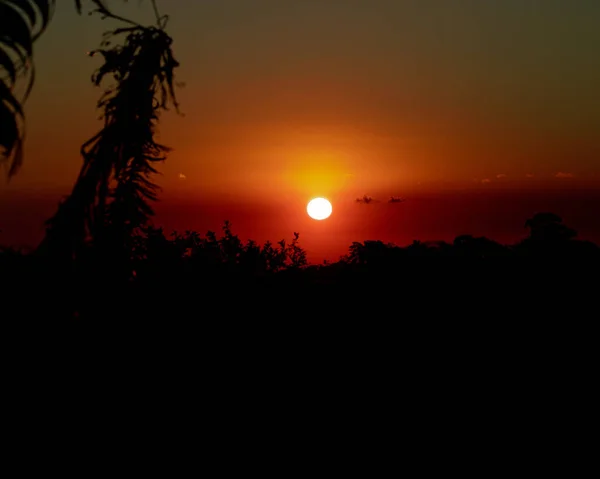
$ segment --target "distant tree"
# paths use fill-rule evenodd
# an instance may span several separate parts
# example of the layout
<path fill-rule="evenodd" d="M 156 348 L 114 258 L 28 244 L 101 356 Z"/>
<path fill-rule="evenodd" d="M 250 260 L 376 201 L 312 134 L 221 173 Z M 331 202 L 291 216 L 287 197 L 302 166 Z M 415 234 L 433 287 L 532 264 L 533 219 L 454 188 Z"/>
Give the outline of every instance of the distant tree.
<path fill-rule="evenodd" d="M 375 266 L 381 266 L 395 259 L 395 254 L 398 249 L 397 247 L 391 244 L 387 244 L 379 240 L 367 240 L 363 243 L 357 242 L 353 242 L 349 248 L 349 252 L 345 259 L 345 261 L 351 264 L 357 264 Z"/>
<path fill-rule="evenodd" d="M 223 236 L 219 241 L 221 248 L 222 256 L 225 262 L 231 264 L 237 264 L 243 252 L 243 245 L 238 236 L 233 234 L 231 229 L 231 225 L 229 221 L 225 221 L 222 228 L 223 232 Z"/>
<path fill-rule="evenodd" d="M 253 274 L 257 276 L 263 276 L 266 272 L 266 264 L 261 253 L 261 248 L 254 240 L 248 240 L 243 248 L 244 252 L 240 259 L 240 264 L 243 271 L 248 274 Z"/>
<path fill-rule="evenodd" d="M 564 225 L 560 216 L 552 213 L 538 213 L 526 221 L 525 225 L 530 231 L 529 239 L 536 241 L 550 241 L 548 242 L 566 241 L 574 238 L 578 235 L 576 231 Z"/>
<path fill-rule="evenodd" d="M 285 269 L 287 256 L 286 241 L 282 240 L 277 243 L 277 246 L 273 246 L 271 242 L 268 241 L 264 244 L 262 254 L 264 260 L 268 271 L 271 272 L 277 272 Z"/>
<path fill-rule="evenodd" d="M 307 256 L 306 251 L 299 246 L 299 233 L 294 232 L 294 237 L 292 241 L 287 247 L 289 262 L 289 266 L 296 269 L 307 265 Z"/>
<path fill-rule="evenodd" d="M 423 256 L 429 254 L 430 252 L 428 245 L 426 243 L 419 240 L 414 240 L 411 244 L 405 248 L 407 253 L 411 256 Z"/>
<path fill-rule="evenodd" d="M 351 264 L 362 264 L 366 262 L 364 251 L 365 251 L 364 245 L 360 242 L 354 242 L 350 245 L 348 254 L 344 257 L 342 257 L 342 260 Z"/>

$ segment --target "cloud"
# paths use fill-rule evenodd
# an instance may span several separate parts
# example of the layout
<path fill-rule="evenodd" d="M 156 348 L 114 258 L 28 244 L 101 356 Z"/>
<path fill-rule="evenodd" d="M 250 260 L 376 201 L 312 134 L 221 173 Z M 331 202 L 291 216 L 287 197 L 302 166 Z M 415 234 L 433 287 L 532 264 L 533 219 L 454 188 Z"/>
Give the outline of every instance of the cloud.
<path fill-rule="evenodd" d="M 389 200 L 388 199 L 388 203 L 401 203 L 407 200 L 404 199 L 404 198 L 396 196 L 391 196 Z"/>
<path fill-rule="evenodd" d="M 186 175 L 182 174 L 184 173 L 179 173 L 179 179 L 181 180 L 185 180 L 187 178 Z"/>
<path fill-rule="evenodd" d="M 568 179 L 573 178 L 576 176 L 572 173 L 571 173 L 560 172 L 556 173 L 555 177 L 561 179 Z"/>
<path fill-rule="evenodd" d="M 366 204 L 377 203 L 378 201 L 367 195 L 362 196 L 364 197 L 358 198 L 357 197 L 356 202 L 362 204 Z"/>
<path fill-rule="evenodd" d="M 528 178 L 532 178 L 536 175 L 529 173 L 528 173 L 524 175 L 526 176 L 524 177 Z"/>
<path fill-rule="evenodd" d="M 487 184 L 491 183 L 491 180 L 487 178 L 483 179 L 481 181 L 482 184 Z"/>
<path fill-rule="evenodd" d="M 502 179 L 507 178 L 507 175 L 505 174 L 497 174 L 496 177 L 498 179 Z"/>

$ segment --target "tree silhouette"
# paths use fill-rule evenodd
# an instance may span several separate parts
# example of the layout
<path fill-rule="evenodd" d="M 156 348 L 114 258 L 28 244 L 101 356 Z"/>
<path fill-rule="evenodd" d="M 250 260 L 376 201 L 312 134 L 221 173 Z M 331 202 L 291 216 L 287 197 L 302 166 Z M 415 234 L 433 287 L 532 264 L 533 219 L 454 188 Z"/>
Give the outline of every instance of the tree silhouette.
<path fill-rule="evenodd" d="M 529 239 L 536 241 L 550 241 L 548 242 L 566 241 L 574 238 L 578 235 L 576 231 L 564 225 L 560 216 L 552 213 L 538 213 L 526 221 L 525 225 L 530 231 Z"/>
<path fill-rule="evenodd" d="M 178 66 L 171 49 L 172 40 L 164 30 L 167 18 L 156 15 L 157 26 L 144 26 L 115 15 L 102 7 L 94 11 L 106 17 L 119 20 L 129 24 L 106 33 L 100 49 L 90 53 L 103 55 L 104 63 L 92 76 L 93 85 L 102 86 L 107 77 L 113 80 L 99 100 L 98 106 L 103 112 L 104 126 L 99 132 L 82 145 L 81 152 L 84 163 L 70 196 L 65 199 L 54 216 L 47 223 L 47 233 L 40 250 L 50 250 L 70 256 L 76 255 L 89 239 L 96 246 L 114 255 L 128 254 L 132 247 L 131 239 L 134 231 L 144 225 L 153 213 L 150 202 L 156 199 L 157 187 L 150 178 L 156 171 L 154 164 L 165 159 L 168 148 L 154 141 L 155 128 L 161 111 L 172 105 L 177 106 L 174 90 L 174 69 Z"/>
<path fill-rule="evenodd" d="M 299 247 L 299 233 L 294 231 L 294 237 L 292 241 L 287 248 L 289 260 L 289 266 L 295 269 L 300 268 L 307 265 L 307 257 L 306 253 L 303 248 Z"/>
<path fill-rule="evenodd" d="M 514 245 L 501 245 L 487 238 L 461 234 L 451 243 L 436 241 L 415 241 L 405 247 L 374 240 L 352 243 L 348 254 L 335 264 L 305 265 L 306 254 L 298 244 L 299 235 L 295 232 L 292 241 L 267 242 L 262 246 L 250 240 L 243 244 L 227 221 L 219 234 L 212 232 L 201 235 L 193 231 L 165 234 L 164 230 L 150 225 L 138 228 L 132 239 L 131 257 L 119 264 L 103 258 L 110 269 L 132 268 L 126 283 L 106 275 L 94 256 L 83 255 L 69 268 L 57 268 L 45 258 L 14 248 L 0 248 L 0 281 L 8 285 L 7 297 L 18 297 L 19 292 L 33 292 L 38 300 L 16 302 L 15 310 L 7 317 L 27 317 L 34 313 L 49 318 L 68 317 L 86 321 L 122 319 L 124 324 L 129 320 L 158 321 L 181 319 L 192 322 L 226 303 L 229 312 L 235 310 L 240 314 L 281 315 L 290 304 L 309 315 L 327 308 L 349 319 L 364 304 L 368 311 L 385 310 L 407 321 L 419 320 L 418 315 L 435 314 L 445 318 L 452 309 L 462 315 L 472 315 L 478 319 L 522 311 L 522 306 L 538 308 L 540 298 L 550 298 L 542 317 L 551 318 L 555 313 L 555 298 L 570 308 L 578 304 L 591 304 L 598 288 L 597 268 L 600 263 L 600 247 L 588 241 L 567 240 L 553 241 L 526 239 Z M 546 224 L 556 224 L 556 216 L 546 215 L 529 222 L 536 228 Z M 580 317 L 588 317 L 589 311 L 579 310 Z M 419 313 L 411 319 L 413 309 Z"/>

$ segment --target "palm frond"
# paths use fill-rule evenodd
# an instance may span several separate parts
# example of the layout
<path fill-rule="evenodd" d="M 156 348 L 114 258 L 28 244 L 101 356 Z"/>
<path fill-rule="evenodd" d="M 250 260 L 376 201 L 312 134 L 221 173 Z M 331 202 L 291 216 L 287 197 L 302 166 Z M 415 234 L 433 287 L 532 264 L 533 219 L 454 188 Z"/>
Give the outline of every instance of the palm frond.
<path fill-rule="evenodd" d="M 22 163 L 23 156 L 24 122 L 23 104 L 28 97 L 34 82 L 33 43 L 47 27 L 54 7 L 55 0 L 0 0 L 0 162 L 8 165 L 8 174 L 10 178 L 17 172 Z M 18 95 L 15 91 L 21 81 L 24 87 L 24 93 Z"/>
<path fill-rule="evenodd" d="M 17 173 L 23 161 L 23 143 L 25 135 L 25 122 L 23 106 L 29 95 L 34 84 L 35 74 L 33 59 L 33 44 L 46 29 L 49 23 L 57 0 L 0 0 L 0 164 L 7 164 L 9 179 Z M 105 16 L 112 15 L 104 0 L 87 0 L 94 9 Z M 77 11 L 81 14 L 84 2 L 80 0 L 74 0 Z M 23 92 L 19 95 L 15 91 L 20 85 Z"/>

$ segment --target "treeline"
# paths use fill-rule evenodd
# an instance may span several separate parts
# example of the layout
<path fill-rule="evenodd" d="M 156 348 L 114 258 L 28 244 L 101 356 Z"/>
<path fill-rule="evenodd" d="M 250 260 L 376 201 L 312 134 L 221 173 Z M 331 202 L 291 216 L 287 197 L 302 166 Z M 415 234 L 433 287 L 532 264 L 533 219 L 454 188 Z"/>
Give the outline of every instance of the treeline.
<path fill-rule="evenodd" d="M 317 314 L 373 314 L 367 311 L 397 309 L 400 301 L 405 315 L 445 314 L 450 311 L 499 313 L 505 306 L 520 303 L 521 312 L 534 302 L 548 305 L 575 294 L 586 300 L 583 292 L 597 287 L 600 262 L 600 248 L 594 243 L 577 240 L 575 231 L 563 224 L 559 216 L 543 212 L 527 220 L 528 236 L 515 245 L 503 245 L 483 237 L 459 236 L 452 243 L 415 241 L 406 247 L 375 241 L 354 242 L 339 262 L 309 265 L 297 232 L 290 242 L 267 243 L 260 245 L 253 241 L 243 242 L 225 221 L 221 234 L 210 232 L 203 236 L 192 231 L 167 235 L 161 228 L 146 227 L 128 240 L 129 255 L 112 255 L 91 245 L 72 262 L 38 253 L 25 253 L 2 247 L 0 255 L 0 275 L 6 296 L 12 299 L 11 314 L 27 316 L 27 312 L 54 317 L 109 319 L 116 318 L 189 316 L 212 317 L 214 308 L 223 308 L 231 314 L 260 315 Z"/>

